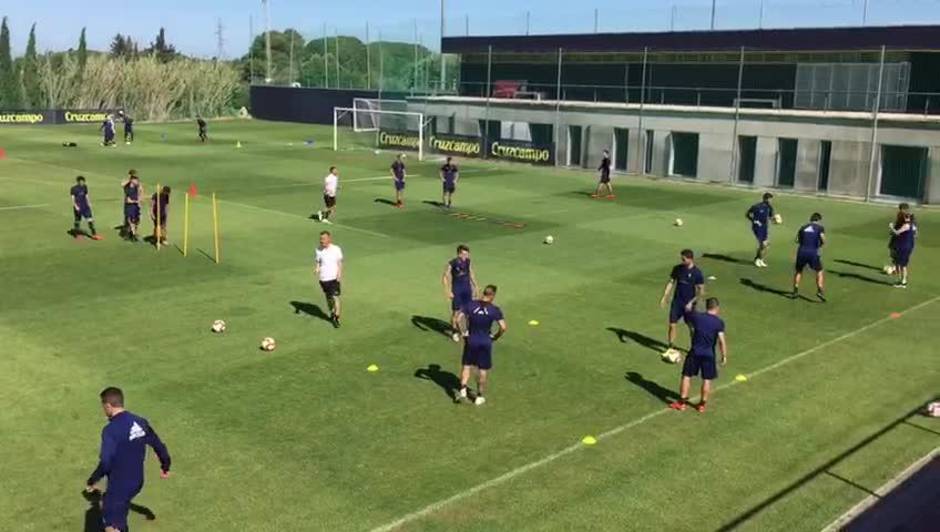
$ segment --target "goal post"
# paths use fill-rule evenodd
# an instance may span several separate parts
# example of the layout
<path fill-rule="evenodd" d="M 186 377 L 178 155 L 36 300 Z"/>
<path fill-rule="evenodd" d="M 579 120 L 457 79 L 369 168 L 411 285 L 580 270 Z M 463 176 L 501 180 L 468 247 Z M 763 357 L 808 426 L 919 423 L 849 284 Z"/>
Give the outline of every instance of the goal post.
<path fill-rule="evenodd" d="M 376 131 L 379 127 L 380 121 L 380 117 L 374 114 L 375 111 L 397 111 L 404 112 L 408 111 L 408 100 L 392 99 L 360 98 L 353 98 L 353 112 L 352 119 L 354 131 L 361 132 Z"/>
<path fill-rule="evenodd" d="M 423 160 L 425 139 L 425 131 L 428 125 L 424 113 L 407 111 L 373 110 L 368 111 L 374 121 L 374 128 L 361 129 L 356 127 L 357 107 L 334 107 L 333 118 L 333 151 L 339 151 L 342 143 L 343 149 L 381 149 L 418 151 L 418 160 Z"/>

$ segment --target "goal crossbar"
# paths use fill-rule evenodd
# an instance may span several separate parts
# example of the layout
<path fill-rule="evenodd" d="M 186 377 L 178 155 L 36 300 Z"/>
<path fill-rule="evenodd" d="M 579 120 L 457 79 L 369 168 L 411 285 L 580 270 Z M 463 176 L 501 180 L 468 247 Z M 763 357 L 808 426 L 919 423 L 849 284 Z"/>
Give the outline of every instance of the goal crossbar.
<path fill-rule="evenodd" d="M 423 161 L 424 148 L 423 148 L 425 136 L 424 132 L 426 125 L 424 113 L 407 111 L 395 111 L 369 110 L 368 112 L 373 114 L 382 115 L 404 117 L 411 117 L 417 120 L 418 128 L 418 159 Z M 339 122 L 340 118 L 348 114 L 356 115 L 357 109 L 353 107 L 334 107 L 333 118 L 333 151 L 339 151 Z"/>

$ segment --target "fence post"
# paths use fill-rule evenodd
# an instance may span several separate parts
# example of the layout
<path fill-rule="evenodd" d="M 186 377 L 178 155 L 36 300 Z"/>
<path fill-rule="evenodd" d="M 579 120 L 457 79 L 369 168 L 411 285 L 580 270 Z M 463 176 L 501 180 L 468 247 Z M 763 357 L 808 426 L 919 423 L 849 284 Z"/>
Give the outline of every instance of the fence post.
<path fill-rule="evenodd" d="M 645 103 L 645 98 L 646 80 L 648 57 L 648 47 L 644 47 L 642 70 L 642 75 L 640 97 L 640 102 L 638 114 L 637 147 L 637 153 L 639 157 L 638 162 L 639 164 L 637 170 L 639 175 L 646 175 L 646 150 L 644 149 L 643 142 L 644 135 L 643 130 L 643 114 Z"/>
<path fill-rule="evenodd" d="M 558 64 L 557 69 L 555 119 L 554 133 L 555 141 L 554 152 L 555 150 L 555 165 L 558 166 L 559 156 L 558 152 L 559 148 L 561 132 L 560 131 L 560 104 L 562 96 L 561 90 L 562 74 L 563 49 L 558 47 Z"/>
<path fill-rule="evenodd" d="M 489 146 L 489 133 L 490 125 L 489 114 L 490 100 L 492 96 L 492 44 L 488 45 L 487 66 L 487 82 L 486 91 L 485 114 L 483 152 L 483 158 L 488 158 Z"/>
<path fill-rule="evenodd" d="M 873 112 L 872 121 L 872 129 L 868 175 L 865 197 L 865 202 L 870 201 L 872 195 L 871 190 L 874 180 L 874 174 L 877 167 L 876 163 L 878 126 L 883 84 L 886 49 L 884 44 L 881 49 L 878 85 Z"/>
<path fill-rule="evenodd" d="M 734 117 L 732 135 L 732 151 L 731 164 L 729 174 L 729 182 L 734 183 L 736 179 L 736 175 L 738 163 L 738 132 L 740 112 L 740 103 L 742 91 L 745 49 L 742 45 L 740 49 L 739 67 L 737 87 L 736 95 L 734 104 Z"/>

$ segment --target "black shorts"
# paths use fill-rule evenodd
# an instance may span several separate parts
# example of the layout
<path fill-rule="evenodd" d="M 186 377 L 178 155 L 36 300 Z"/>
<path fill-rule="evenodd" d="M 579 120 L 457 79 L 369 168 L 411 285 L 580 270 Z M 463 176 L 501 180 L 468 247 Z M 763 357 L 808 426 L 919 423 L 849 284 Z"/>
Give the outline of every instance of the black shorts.
<path fill-rule="evenodd" d="M 341 296 L 341 286 L 340 281 L 336 280 L 329 281 L 320 281 L 320 286 L 324 293 L 328 297 L 337 297 Z"/>
<path fill-rule="evenodd" d="M 718 376 L 716 361 L 714 357 L 700 356 L 689 354 L 685 360 L 682 371 L 682 375 L 686 377 L 693 377 L 700 375 L 705 380 L 715 380 Z"/>
<path fill-rule="evenodd" d="M 329 208 L 335 207 L 336 203 L 336 198 L 335 196 L 331 196 L 324 194 L 323 198 L 325 206 Z"/>

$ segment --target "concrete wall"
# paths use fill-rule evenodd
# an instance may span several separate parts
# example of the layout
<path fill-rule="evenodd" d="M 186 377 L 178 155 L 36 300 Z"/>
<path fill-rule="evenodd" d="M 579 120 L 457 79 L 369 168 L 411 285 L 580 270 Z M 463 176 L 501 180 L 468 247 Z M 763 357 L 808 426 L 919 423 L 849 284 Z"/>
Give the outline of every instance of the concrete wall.
<path fill-rule="evenodd" d="M 753 186 L 761 188 L 770 188 L 776 185 L 778 142 L 778 139 L 774 137 L 759 136 L 757 140 L 755 167 L 755 172 Z"/>
<path fill-rule="evenodd" d="M 603 155 L 603 150 L 610 150 L 613 157 L 614 133 L 614 126 L 607 126 L 599 125 L 597 126 L 590 126 L 586 135 L 587 142 L 586 147 L 585 167 L 590 168 L 599 168 Z M 611 163 L 613 165 L 613 159 Z"/>
<path fill-rule="evenodd" d="M 821 154 L 820 141 L 816 139 L 802 138 L 798 138 L 797 153 L 796 172 L 794 184 L 794 190 L 809 192 L 816 192 L 818 188 L 820 156 Z"/>
<path fill-rule="evenodd" d="M 860 197 L 865 197 L 865 189 L 868 177 L 868 171 L 871 142 L 833 141 L 832 148 L 829 185 L 829 192 L 833 194 Z"/>
<path fill-rule="evenodd" d="M 928 171 L 926 191 L 925 193 L 928 203 L 936 204 L 940 202 L 940 146 L 935 146 L 930 148 L 929 157 L 930 157 Z"/>

